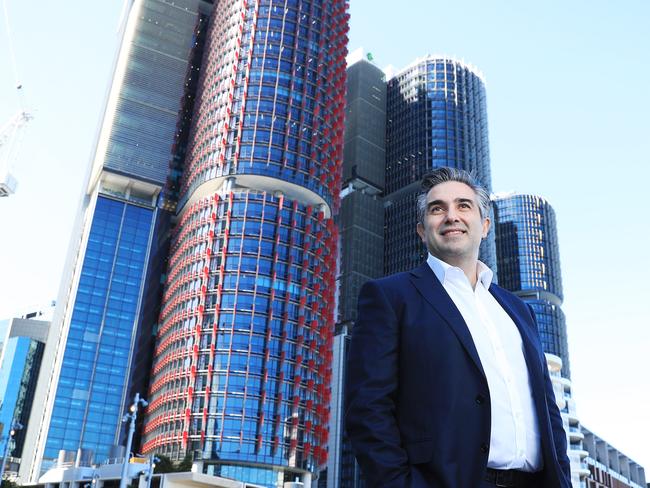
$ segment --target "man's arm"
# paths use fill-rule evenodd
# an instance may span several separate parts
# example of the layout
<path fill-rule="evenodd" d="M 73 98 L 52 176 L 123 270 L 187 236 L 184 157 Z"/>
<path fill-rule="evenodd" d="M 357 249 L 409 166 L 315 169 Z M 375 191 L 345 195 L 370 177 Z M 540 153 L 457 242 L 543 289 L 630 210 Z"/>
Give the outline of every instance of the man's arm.
<path fill-rule="evenodd" d="M 402 445 L 396 418 L 396 398 L 398 386 L 399 336 L 398 319 L 381 286 L 374 282 L 368 282 L 362 287 L 359 298 L 358 319 L 353 329 L 346 374 L 346 429 L 358 461 L 368 482 L 368 486 L 395 487 L 407 486 L 410 479 L 407 454 Z"/>
<path fill-rule="evenodd" d="M 555 396 L 546 361 L 543 361 L 543 367 L 545 386 L 545 391 L 546 401 L 549 413 L 554 445 L 560 469 L 559 475 L 565 478 L 560 480 L 561 484 L 561 488 L 571 488 L 571 480 L 570 463 L 567 452 L 566 432 L 565 432 L 561 415 L 556 402 Z M 536 331 L 539 337 L 538 326 L 534 311 L 531 306 L 527 304 L 530 312 L 532 316 Z"/>

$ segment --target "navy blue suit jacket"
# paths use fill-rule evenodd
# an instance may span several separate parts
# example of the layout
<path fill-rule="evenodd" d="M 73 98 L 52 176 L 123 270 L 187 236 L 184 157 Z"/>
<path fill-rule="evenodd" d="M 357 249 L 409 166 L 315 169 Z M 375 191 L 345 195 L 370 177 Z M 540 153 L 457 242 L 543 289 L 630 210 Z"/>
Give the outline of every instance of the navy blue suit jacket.
<path fill-rule="evenodd" d="M 470 332 L 459 311 L 427 263 L 413 270 L 366 283 L 361 290 L 357 322 L 353 329 L 346 377 L 346 430 L 362 470 L 370 487 L 475 488 L 480 486 L 485 475 L 489 451 L 491 415 L 488 383 Z M 533 313 L 526 303 L 493 283 L 489 290 L 518 327 L 522 339 L 541 436 L 544 488 L 567 488 L 571 486 L 566 437 L 550 380 Z"/>

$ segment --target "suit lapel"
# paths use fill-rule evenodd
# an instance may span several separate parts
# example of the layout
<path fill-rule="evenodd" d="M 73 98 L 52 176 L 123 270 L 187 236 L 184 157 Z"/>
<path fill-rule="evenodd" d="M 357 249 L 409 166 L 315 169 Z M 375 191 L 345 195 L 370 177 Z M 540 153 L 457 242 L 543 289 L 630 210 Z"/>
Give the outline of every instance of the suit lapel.
<path fill-rule="evenodd" d="M 412 282 L 423 297 L 438 313 L 448 324 L 456 335 L 462 345 L 484 378 L 485 374 L 480 359 L 470 332 L 460 312 L 444 288 L 427 263 L 426 262 L 419 267 L 411 271 L 410 277 Z"/>
<path fill-rule="evenodd" d="M 532 385 L 539 385 L 543 380 L 542 374 L 543 370 L 540 362 L 539 349 L 536 345 L 533 335 L 533 328 L 526 325 L 531 321 L 523 318 L 515 311 L 511 303 L 498 287 L 491 286 L 489 290 L 492 295 L 511 318 L 517 327 L 521 336 L 524 349 L 525 358 Z M 540 392 L 539 388 L 533 388 L 533 394 Z"/>

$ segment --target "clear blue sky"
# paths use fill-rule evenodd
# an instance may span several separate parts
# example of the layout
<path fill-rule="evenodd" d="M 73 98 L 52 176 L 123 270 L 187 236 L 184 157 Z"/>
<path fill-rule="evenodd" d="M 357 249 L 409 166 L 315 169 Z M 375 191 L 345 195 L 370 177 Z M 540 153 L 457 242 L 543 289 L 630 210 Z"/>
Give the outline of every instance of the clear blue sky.
<path fill-rule="evenodd" d="M 410 0 L 399 3 L 386 0 L 351 0 L 350 50 L 362 46 L 373 53 L 377 65 L 400 68 L 426 53 L 453 55 L 477 66 L 486 76 L 493 184 L 494 191 L 514 190 L 545 195 L 557 214 L 574 392 L 580 418 L 585 425 L 650 470 L 650 284 L 650 212 L 647 186 L 650 174 L 650 3 L 642 0 L 614 2 L 599 0 L 529 2 L 461 0 L 454 2 Z M 0 202 L 0 317 L 7 317 L 55 298 L 69 238 L 110 73 L 121 6 L 121 1 L 82 2 L 78 1 L 33 3 L 7 0 L 25 99 L 36 114 L 27 131 L 21 156 L 14 169 L 20 181 L 17 194 Z M 7 120 L 18 107 L 3 20 L 0 30 L 0 122 Z"/>

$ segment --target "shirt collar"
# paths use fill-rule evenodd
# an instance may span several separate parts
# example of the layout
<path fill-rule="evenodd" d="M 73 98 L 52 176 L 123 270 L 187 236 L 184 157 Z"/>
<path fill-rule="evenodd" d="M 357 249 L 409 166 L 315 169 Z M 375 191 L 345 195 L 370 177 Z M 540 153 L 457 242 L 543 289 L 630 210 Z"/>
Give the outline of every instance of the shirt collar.
<path fill-rule="evenodd" d="M 460 270 L 460 269 L 443 261 L 429 253 L 428 255 L 427 262 L 430 267 L 440 282 L 444 284 L 447 278 L 449 270 L 454 269 Z M 485 289 L 489 289 L 493 276 L 493 271 L 481 261 L 477 261 L 477 269 L 478 279 L 483 285 Z"/>

